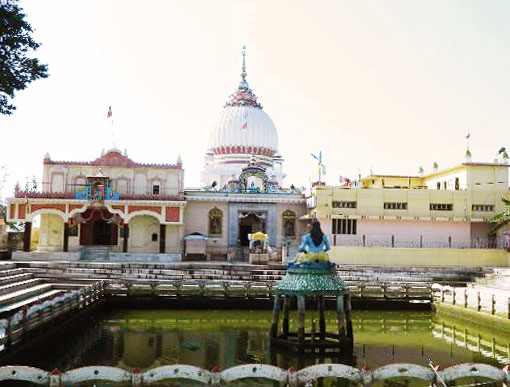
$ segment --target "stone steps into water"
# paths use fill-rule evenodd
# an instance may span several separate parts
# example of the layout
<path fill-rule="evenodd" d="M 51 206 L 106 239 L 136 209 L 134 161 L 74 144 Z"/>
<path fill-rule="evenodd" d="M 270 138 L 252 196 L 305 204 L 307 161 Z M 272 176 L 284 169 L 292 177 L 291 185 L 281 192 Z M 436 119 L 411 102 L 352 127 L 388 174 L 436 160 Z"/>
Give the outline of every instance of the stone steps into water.
<path fill-rule="evenodd" d="M 46 291 L 35 296 L 23 299 L 20 301 L 16 301 L 6 305 L 7 306 L 0 306 L 0 313 L 13 312 L 25 306 L 28 306 L 34 303 L 43 302 L 56 296 L 64 291 L 60 289 L 54 289 L 52 290 Z"/>
<path fill-rule="evenodd" d="M 10 276 L 8 276 L 0 277 L 0 286 L 6 285 L 9 284 L 28 280 L 33 278 L 33 274 L 29 273 L 19 273 L 21 274 L 17 274 Z"/>
<path fill-rule="evenodd" d="M 26 280 L 8 284 L 6 285 L 0 286 L 0 295 L 8 294 L 16 291 L 33 287 L 33 286 L 41 284 L 42 280 L 33 278 Z"/>
<path fill-rule="evenodd" d="M 34 286 L 11 292 L 12 293 L 5 294 L 0 296 L 0 305 L 5 306 L 34 296 L 39 295 L 45 292 L 52 290 L 52 284 L 40 284 L 35 286 Z"/>

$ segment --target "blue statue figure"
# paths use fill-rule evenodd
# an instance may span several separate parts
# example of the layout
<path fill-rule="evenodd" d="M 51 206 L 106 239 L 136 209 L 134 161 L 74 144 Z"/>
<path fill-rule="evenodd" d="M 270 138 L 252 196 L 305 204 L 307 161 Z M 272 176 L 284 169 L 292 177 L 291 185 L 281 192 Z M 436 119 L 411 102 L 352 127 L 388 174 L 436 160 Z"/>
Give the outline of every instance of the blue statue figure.
<path fill-rule="evenodd" d="M 299 247 L 299 251 L 294 262 L 299 263 L 307 261 L 330 261 L 327 253 L 331 248 L 327 236 L 322 232 L 319 220 L 313 220 L 310 231 L 302 237 L 301 244 Z"/>

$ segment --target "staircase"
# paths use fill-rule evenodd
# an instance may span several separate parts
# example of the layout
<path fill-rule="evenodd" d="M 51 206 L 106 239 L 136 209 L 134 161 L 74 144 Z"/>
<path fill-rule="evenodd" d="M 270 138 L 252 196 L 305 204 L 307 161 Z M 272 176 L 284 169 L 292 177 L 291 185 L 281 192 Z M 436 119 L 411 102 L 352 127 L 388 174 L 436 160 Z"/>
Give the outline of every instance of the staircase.
<path fill-rule="evenodd" d="M 33 273 L 24 272 L 25 270 L 12 263 L 0 263 L 0 315 L 5 315 L 15 311 L 25 306 L 28 306 L 36 302 L 41 302 L 53 297 L 58 294 L 65 291 L 61 289 L 56 289 L 53 285 L 35 277 Z"/>
<path fill-rule="evenodd" d="M 474 287 L 483 287 L 495 289 L 500 289 L 510 291 L 510 268 L 493 268 L 492 272 L 488 273 L 482 278 L 478 279 L 474 285 Z"/>

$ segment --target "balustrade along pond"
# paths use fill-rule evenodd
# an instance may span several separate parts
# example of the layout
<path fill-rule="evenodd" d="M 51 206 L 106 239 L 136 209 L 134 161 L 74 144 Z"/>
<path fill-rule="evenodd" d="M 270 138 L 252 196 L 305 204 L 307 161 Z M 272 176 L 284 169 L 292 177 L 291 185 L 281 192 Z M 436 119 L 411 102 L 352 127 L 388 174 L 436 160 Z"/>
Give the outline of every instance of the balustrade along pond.
<path fill-rule="evenodd" d="M 237 381 L 235 376 L 229 374 L 227 369 L 245 364 L 264 364 L 276 366 L 272 372 L 280 373 L 320 364 L 345 364 L 351 372 L 374 372 L 389 364 L 406 363 L 421 365 L 416 375 L 427 373 L 434 375 L 430 364 L 440 364 L 443 368 L 462 363 L 482 363 L 500 368 L 510 362 L 510 332 L 499 332 L 493 329 L 477 327 L 428 311 L 405 310 L 397 311 L 379 311 L 353 310 L 352 317 L 354 343 L 352 356 L 326 355 L 303 355 L 272 347 L 270 343 L 271 311 L 249 310 L 112 309 L 91 314 L 90 321 L 71 327 L 63 334 L 51 341 L 19 351 L 0 365 L 14 364 L 35 367 L 57 374 L 82 367 L 94 366 L 94 376 L 108 371 L 107 366 L 127 371 L 120 379 L 162 366 L 173 366 L 172 375 L 182 371 L 183 379 L 167 379 L 162 382 L 149 384 L 160 386 L 195 386 L 212 384 L 205 378 L 204 383 L 184 379 L 184 374 L 211 375 L 220 371 L 223 382 L 234 380 L 233 386 L 269 386 L 286 384 L 261 378 L 242 379 Z M 431 383 L 416 378 L 400 377 L 370 384 L 385 386 L 424 386 Z M 80 386 L 111 386 L 134 385 L 106 381 L 86 382 L 92 378 L 79 379 L 76 372 L 74 382 L 54 384 L 49 383 L 41 385 Z M 327 386 L 358 385 L 353 381 L 334 378 L 319 378 L 314 385 Z M 484 378 L 475 376 L 456 383 L 460 385 L 485 382 Z M 337 317 L 334 310 L 327 310 L 325 316 L 326 322 L 334 323 Z M 0 368 L 0 378 L 8 371 L 11 375 L 27 370 Z M 0 384 L 7 386 L 37 385 L 7 380 Z M 297 329 L 297 314 L 292 314 L 289 321 L 290 329 Z M 306 317 L 308 327 L 313 319 L 318 320 L 318 312 L 311 312 Z M 41 381 L 52 376 L 47 373 L 38 376 Z M 254 366 L 250 372 L 263 372 Z M 281 380 L 288 380 L 287 376 L 280 376 Z M 145 380 L 155 375 L 148 373 Z M 185 368 L 192 365 L 200 368 Z"/>

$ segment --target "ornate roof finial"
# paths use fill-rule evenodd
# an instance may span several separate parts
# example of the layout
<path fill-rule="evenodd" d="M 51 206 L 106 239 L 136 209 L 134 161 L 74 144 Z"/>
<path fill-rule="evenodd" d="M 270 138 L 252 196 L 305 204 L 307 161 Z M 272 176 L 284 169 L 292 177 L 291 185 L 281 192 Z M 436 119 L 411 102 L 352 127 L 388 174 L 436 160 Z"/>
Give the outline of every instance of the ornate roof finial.
<path fill-rule="evenodd" d="M 242 64 L 242 71 L 241 76 L 244 83 L 247 75 L 246 70 L 246 63 L 245 59 L 246 55 L 246 46 L 243 46 L 242 57 L 243 57 Z"/>

